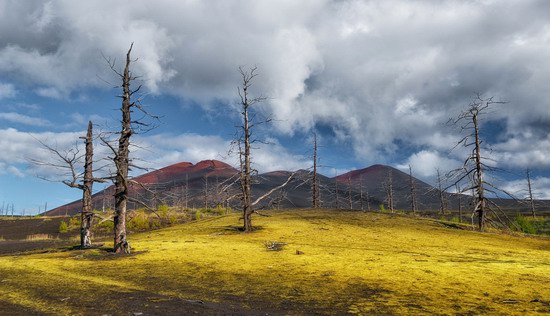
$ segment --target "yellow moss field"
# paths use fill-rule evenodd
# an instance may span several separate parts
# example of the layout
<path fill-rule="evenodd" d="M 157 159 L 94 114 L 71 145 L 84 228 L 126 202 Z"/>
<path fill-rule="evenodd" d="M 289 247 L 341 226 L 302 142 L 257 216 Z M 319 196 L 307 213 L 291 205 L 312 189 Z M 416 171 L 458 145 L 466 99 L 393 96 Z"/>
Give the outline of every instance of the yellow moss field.
<path fill-rule="evenodd" d="M 240 216 L 233 214 L 128 236 L 135 254 L 119 257 L 99 249 L 83 251 L 57 251 L 0 257 L 0 304 L 12 304 L 43 313 L 75 315 L 108 310 L 122 314 L 129 312 L 115 299 L 116 293 L 156 295 L 165 299 L 203 300 L 241 308 L 246 313 L 246 306 L 291 314 L 371 314 L 518 315 L 550 313 L 550 239 L 518 236 L 500 233 L 482 233 L 452 228 L 437 221 L 388 214 L 324 210 L 293 210 L 267 213 L 270 217 L 256 216 L 253 223 L 260 229 L 248 235 L 237 231 Z M 265 245 L 268 240 L 285 243 L 281 251 L 268 251 Z M 79 300 L 79 291 L 84 291 L 87 296 Z M 152 298 L 147 304 L 161 304 Z"/>

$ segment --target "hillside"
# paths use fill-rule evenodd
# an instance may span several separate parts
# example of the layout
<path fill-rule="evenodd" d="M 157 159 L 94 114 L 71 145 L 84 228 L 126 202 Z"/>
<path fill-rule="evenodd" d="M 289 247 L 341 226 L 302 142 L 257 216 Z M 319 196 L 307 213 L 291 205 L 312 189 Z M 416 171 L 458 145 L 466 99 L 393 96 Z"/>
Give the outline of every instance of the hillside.
<path fill-rule="evenodd" d="M 238 195 L 239 189 L 236 181 L 238 170 L 228 164 L 215 160 L 207 160 L 194 164 L 184 162 L 176 164 L 135 177 L 133 180 L 139 184 L 130 184 L 130 196 L 134 199 L 142 202 L 153 208 L 158 205 L 165 204 L 182 208 L 197 208 L 228 205 L 236 208 L 240 207 Z M 383 165 L 374 165 L 367 168 L 356 170 L 331 178 L 318 174 L 321 207 L 356 209 L 368 209 L 375 210 L 385 203 L 386 197 L 385 185 L 391 173 L 395 209 L 410 210 L 410 182 L 409 175 L 397 169 Z M 292 173 L 294 179 L 285 187 L 264 200 L 256 207 L 262 209 L 311 207 L 311 171 L 299 170 L 293 173 L 286 171 L 277 171 L 253 176 L 252 195 L 256 198 L 285 182 Z M 417 209 L 430 212 L 438 212 L 440 207 L 439 191 L 421 180 L 414 178 L 416 191 Z M 110 187 L 93 195 L 93 205 L 96 210 L 114 209 L 114 186 Z M 81 201 L 75 201 L 43 213 L 48 216 L 73 215 L 81 210 Z M 457 195 L 444 193 L 448 209 L 457 209 L 459 200 Z M 498 200 L 497 203 L 509 209 L 514 209 L 514 213 L 523 206 L 515 200 Z M 467 195 L 461 195 L 461 204 L 464 209 L 468 208 L 471 200 Z M 129 203 L 129 209 L 144 207 L 138 203 Z"/>
<path fill-rule="evenodd" d="M 81 314 L 150 315 L 198 313 L 204 315 L 241 314 L 265 315 L 292 314 L 366 314 L 389 315 L 404 314 L 511 315 L 542 314 L 550 312 L 550 266 L 548 261 L 549 239 L 474 232 L 453 228 L 440 222 L 387 214 L 325 210 L 266 212 L 271 217 L 255 217 L 255 223 L 260 230 L 249 234 L 238 233 L 234 228 L 239 222 L 237 214 L 215 218 L 129 236 L 135 253 L 129 257 L 114 256 L 100 249 L 81 251 L 56 251 L 0 257 L 0 312 L 11 311 L 29 314 L 77 315 Z M 281 251 L 268 251 L 265 245 L 269 241 L 284 243 Z"/>

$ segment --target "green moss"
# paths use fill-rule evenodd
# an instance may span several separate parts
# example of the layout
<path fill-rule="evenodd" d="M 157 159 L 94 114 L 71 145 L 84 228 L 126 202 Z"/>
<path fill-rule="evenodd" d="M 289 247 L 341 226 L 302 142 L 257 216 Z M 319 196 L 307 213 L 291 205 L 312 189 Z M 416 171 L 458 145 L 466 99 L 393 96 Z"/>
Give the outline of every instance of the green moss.
<path fill-rule="evenodd" d="M 281 212 L 266 211 L 269 217 L 254 217 L 254 224 L 262 229 L 246 234 L 238 232 L 240 214 L 210 218 L 158 230 L 129 235 L 128 239 L 137 253 L 128 257 L 113 257 L 100 249 L 92 252 L 56 252 L 0 257 L 0 275 L 8 276 L 0 287 L 0 299 L 44 313 L 57 314 L 101 314 L 94 310 L 82 311 L 83 306 L 104 306 L 107 313 L 111 307 L 115 315 L 129 312 L 115 309 L 123 305 L 113 293 L 150 293 L 176 299 L 194 299 L 247 305 L 262 304 L 272 310 L 283 310 L 289 314 L 315 313 L 320 314 L 437 314 L 441 315 L 470 314 L 518 315 L 548 312 L 547 302 L 550 298 L 550 291 L 545 285 L 550 283 L 549 244 L 547 239 L 450 229 L 437 222 L 372 212 L 355 212 L 323 210 L 293 210 Z M 286 245 L 279 251 L 266 251 L 266 241 L 276 241 Z M 83 290 L 87 295 L 81 300 L 60 300 L 68 297 L 79 297 Z M 502 301 L 515 301 L 509 305 Z"/>

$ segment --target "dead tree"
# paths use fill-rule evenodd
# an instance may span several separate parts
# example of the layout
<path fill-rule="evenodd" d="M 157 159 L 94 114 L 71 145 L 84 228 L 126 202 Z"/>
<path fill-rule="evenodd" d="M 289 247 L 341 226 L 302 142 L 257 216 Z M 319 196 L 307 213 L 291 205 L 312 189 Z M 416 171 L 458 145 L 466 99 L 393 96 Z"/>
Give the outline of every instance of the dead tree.
<path fill-rule="evenodd" d="M 362 177 L 361 175 L 359 183 L 360 189 L 360 207 L 363 212 L 364 209 L 364 201 L 363 188 Z"/>
<path fill-rule="evenodd" d="M 113 154 L 112 161 L 115 167 L 115 174 L 111 177 L 114 181 L 115 189 L 115 194 L 114 235 L 114 245 L 113 249 L 115 253 L 129 253 L 130 249 L 127 239 L 126 220 L 128 203 L 130 199 L 129 192 L 130 185 L 129 174 L 130 167 L 136 167 L 131 163 L 130 154 L 130 137 L 139 129 L 147 131 L 153 128 L 150 124 L 145 123 L 142 119 L 132 120 L 131 114 L 137 109 L 145 116 L 157 119 L 159 118 L 149 114 L 145 109 L 138 99 L 134 101 L 141 87 L 141 84 L 135 89 L 131 89 L 131 83 L 139 78 L 131 73 L 130 69 L 131 63 L 135 61 L 131 59 L 132 43 L 126 54 L 124 70 L 121 72 L 116 70 L 114 61 L 106 59 L 112 71 L 121 79 L 122 83 L 120 87 L 122 90 L 121 101 L 121 129 L 118 140 L 117 145 L 112 144 L 104 138 L 102 138 L 103 143 L 108 146 Z"/>
<path fill-rule="evenodd" d="M 209 197 L 208 184 L 208 175 L 205 175 L 204 180 L 204 209 L 207 210 L 208 208 Z"/>
<path fill-rule="evenodd" d="M 440 208 L 439 213 L 441 214 L 445 214 L 446 210 L 446 201 L 444 193 L 443 183 L 443 179 L 440 173 L 440 169 L 438 168 L 436 169 L 437 175 L 438 193 L 440 204 Z"/>
<path fill-rule="evenodd" d="M 339 209 L 339 203 L 338 180 L 336 175 L 335 180 L 335 203 L 336 209 Z"/>
<path fill-rule="evenodd" d="M 533 218 L 536 218 L 536 210 L 533 193 L 531 182 L 530 171 L 528 168 L 526 171 L 526 175 L 528 187 L 528 200 Z"/>
<path fill-rule="evenodd" d="M 281 185 L 274 188 L 252 202 L 252 173 L 254 172 L 251 165 L 252 163 L 251 149 L 252 144 L 260 140 L 252 138 L 252 130 L 260 124 L 271 122 L 270 118 L 260 122 L 254 120 L 254 116 L 251 116 L 251 107 L 258 103 L 265 101 L 266 97 L 250 97 L 250 91 L 254 78 L 257 77 L 257 67 L 253 67 L 249 71 L 245 71 L 242 67 L 239 67 L 239 72 L 241 76 L 242 84 L 238 89 L 238 93 L 241 111 L 242 123 L 239 127 L 238 137 L 234 140 L 232 145 L 238 147 L 238 152 L 240 165 L 239 176 L 239 182 L 241 190 L 241 196 L 243 215 L 243 232 L 250 232 L 253 230 L 252 221 L 252 216 L 255 206 L 274 192 L 286 186 L 291 180 L 294 174 L 290 175 L 286 182 Z"/>
<path fill-rule="evenodd" d="M 417 210 L 416 191 L 415 183 L 414 179 L 412 175 L 412 168 L 410 164 L 409 167 L 409 179 L 410 193 L 411 211 L 414 215 L 415 214 Z"/>
<path fill-rule="evenodd" d="M 467 107 L 464 111 L 460 113 L 456 119 L 451 119 L 449 122 L 459 127 L 462 132 L 466 134 L 454 147 L 462 146 L 471 150 L 464 162 L 462 167 L 454 170 L 448 174 L 449 178 L 453 180 L 452 186 L 467 180 L 470 184 L 464 188 L 463 191 L 474 190 L 474 212 L 477 214 L 479 230 L 484 230 L 487 218 L 487 212 L 491 210 L 491 203 L 487 198 L 486 191 L 493 192 L 498 189 L 484 179 L 486 171 L 495 170 L 484 162 L 489 159 L 482 154 L 483 148 L 483 142 L 480 136 L 480 121 L 482 116 L 488 113 L 489 108 L 494 104 L 505 103 L 498 101 L 494 101 L 492 97 L 484 99 L 481 95 L 477 94 L 473 101 Z"/>
<path fill-rule="evenodd" d="M 313 133 L 314 138 L 313 142 L 314 146 L 313 157 L 313 166 L 312 185 L 312 208 L 319 208 L 319 188 L 317 176 L 317 137 L 316 133 Z"/>
<path fill-rule="evenodd" d="M 460 184 L 456 184 L 455 186 L 456 188 L 456 192 L 458 203 L 458 211 L 459 223 L 462 223 L 462 196 L 460 186 Z"/>
<path fill-rule="evenodd" d="M 393 179 L 391 169 L 388 173 L 388 176 L 386 181 L 385 184 L 386 197 L 385 201 L 391 213 L 394 213 L 394 204 L 393 183 Z"/>
<path fill-rule="evenodd" d="M 349 209 L 352 210 L 353 208 L 353 201 L 352 190 L 352 186 L 351 177 L 348 177 L 348 191 L 349 205 Z"/>
<path fill-rule="evenodd" d="M 102 179 L 94 178 L 93 173 L 93 124 L 89 120 L 86 136 L 79 138 L 84 139 L 85 147 L 85 152 L 82 156 L 77 146 L 65 151 L 59 150 L 40 141 L 41 145 L 56 157 L 57 162 L 53 163 L 44 162 L 36 160 L 31 160 L 34 164 L 53 167 L 58 169 L 67 170 L 64 173 L 69 179 L 59 181 L 67 186 L 81 190 L 83 191 L 81 216 L 80 237 L 80 248 L 88 248 L 92 246 L 91 237 L 91 228 L 94 215 L 92 208 L 92 191 L 94 182 L 106 182 Z M 83 172 L 77 169 L 82 168 L 82 158 L 84 158 Z M 49 181 L 51 180 L 41 177 L 41 178 Z"/>

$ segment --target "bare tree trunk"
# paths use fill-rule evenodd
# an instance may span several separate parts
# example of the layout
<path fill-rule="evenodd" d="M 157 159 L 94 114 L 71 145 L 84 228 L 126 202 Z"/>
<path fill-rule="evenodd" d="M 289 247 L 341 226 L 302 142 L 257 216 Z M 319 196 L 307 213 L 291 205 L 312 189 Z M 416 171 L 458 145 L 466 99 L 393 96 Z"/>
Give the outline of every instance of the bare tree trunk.
<path fill-rule="evenodd" d="M 312 207 L 314 208 L 318 208 L 319 206 L 319 189 L 317 175 L 317 137 L 315 132 L 314 135 L 314 139 L 313 168 L 312 190 Z"/>
<path fill-rule="evenodd" d="M 339 209 L 339 202 L 338 187 L 338 183 L 337 176 L 336 174 L 335 181 L 335 203 L 336 209 Z"/>
<path fill-rule="evenodd" d="M 371 210 L 370 202 L 369 197 L 370 199 L 368 191 L 365 192 L 366 197 L 367 211 L 371 211 Z"/>
<path fill-rule="evenodd" d="M 205 175 L 205 179 L 204 194 L 204 206 L 205 210 L 208 209 L 208 177 L 209 176 Z"/>
<path fill-rule="evenodd" d="M 533 219 L 534 218 L 536 218 L 536 211 L 533 194 L 532 190 L 530 174 L 530 170 L 528 168 L 526 171 L 527 182 L 528 184 L 528 195 L 531 211 Z"/>
<path fill-rule="evenodd" d="M 248 94 L 249 94 L 248 90 L 252 83 L 253 78 L 256 76 L 255 71 L 255 67 L 248 73 L 239 68 L 242 78 L 242 94 L 239 89 L 241 101 L 243 121 L 242 130 L 243 128 L 243 137 L 242 141 L 244 146 L 244 153 L 241 147 L 239 151 L 241 167 L 241 172 L 240 179 L 242 191 L 243 213 L 243 229 L 245 232 L 249 232 L 253 230 L 252 221 L 252 214 L 253 212 L 251 200 L 251 149 L 249 112 L 249 108 L 251 104 Z"/>
<path fill-rule="evenodd" d="M 123 89 L 121 110 L 122 114 L 122 121 L 121 119 L 122 128 L 120 135 L 117 155 L 115 158 L 116 171 L 115 184 L 115 204 L 114 227 L 114 253 L 128 252 L 129 248 L 127 240 L 126 223 L 126 219 L 128 196 L 129 146 L 130 138 L 133 133 L 131 122 L 131 108 L 132 104 L 130 99 L 131 95 L 130 84 L 131 79 L 130 72 L 130 66 L 131 60 L 130 56 L 133 44 L 132 44 L 126 55 L 126 62 L 122 78 L 122 87 Z"/>
<path fill-rule="evenodd" d="M 438 189 L 440 204 L 440 214 L 444 214 L 446 211 L 446 204 L 443 189 L 442 184 L 442 180 L 443 182 L 439 169 L 437 169 L 437 177 Z"/>
<path fill-rule="evenodd" d="M 394 209 L 393 190 L 393 179 L 391 169 L 388 174 L 388 176 L 386 184 L 386 192 L 387 196 L 386 199 L 388 206 L 388 207 L 392 214 L 393 212 L 394 214 Z"/>
<path fill-rule="evenodd" d="M 352 210 L 353 208 L 352 190 L 351 179 L 351 177 L 349 177 L 348 180 L 348 189 L 349 205 L 349 209 Z"/>
<path fill-rule="evenodd" d="M 81 225 L 80 232 L 81 248 L 88 248 L 92 246 L 91 239 L 91 234 L 90 230 L 93 218 L 92 201 L 92 189 L 94 180 L 93 177 L 93 145 L 92 122 L 89 120 L 85 142 L 85 162 L 84 166 L 83 191 L 83 207 L 81 215 Z"/>
<path fill-rule="evenodd" d="M 483 230 L 485 225 L 486 207 L 486 203 L 484 193 L 484 186 L 483 173 L 481 153 L 481 147 L 479 135 L 478 118 L 478 113 L 479 112 L 475 111 L 472 116 L 472 120 L 474 128 L 475 142 L 475 157 L 475 166 L 476 172 L 473 174 L 476 179 L 476 191 L 477 201 L 475 209 L 478 215 L 478 221 L 479 229 Z"/>
<path fill-rule="evenodd" d="M 459 223 L 462 223 L 462 196 L 460 187 L 457 183 L 456 188 L 456 189 L 458 200 L 458 211 Z"/>
<path fill-rule="evenodd" d="M 414 179 L 412 175 L 412 168 L 410 164 L 409 167 L 409 178 L 410 192 L 411 210 L 413 214 L 415 214 L 417 209 L 416 200 L 416 191 Z"/>
<path fill-rule="evenodd" d="M 359 184 L 360 184 L 360 207 L 363 212 L 364 209 L 364 203 L 363 198 L 364 200 L 363 193 L 362 176 L 361 176 Z"/>

